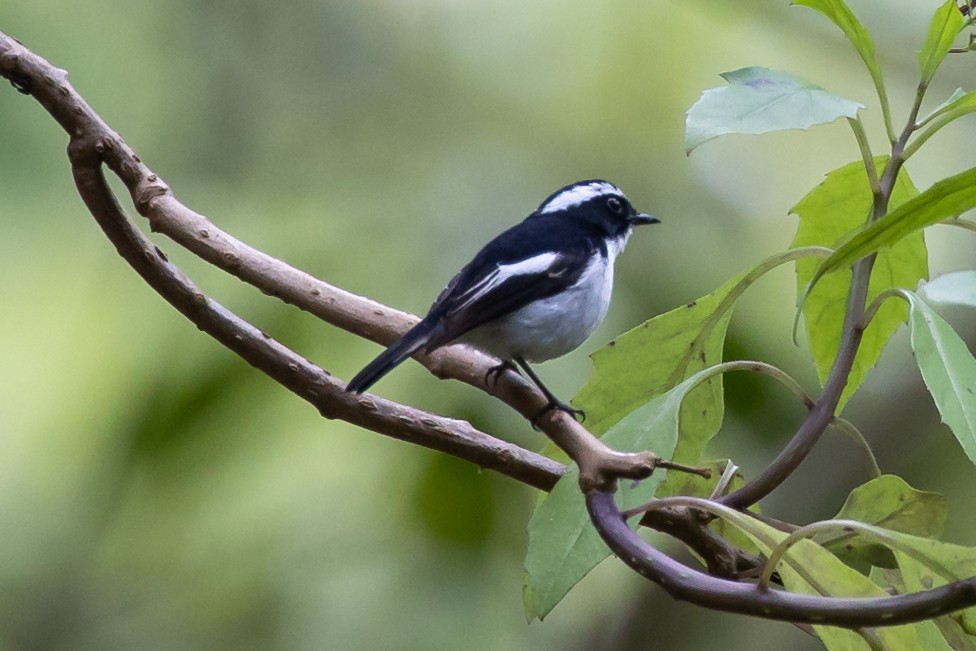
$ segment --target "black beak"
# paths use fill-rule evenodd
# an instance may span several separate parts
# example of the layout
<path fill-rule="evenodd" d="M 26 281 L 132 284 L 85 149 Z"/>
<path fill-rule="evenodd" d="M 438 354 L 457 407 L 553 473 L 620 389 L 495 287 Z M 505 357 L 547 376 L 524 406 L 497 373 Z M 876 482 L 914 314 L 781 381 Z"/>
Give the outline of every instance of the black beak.
<path fill-rule="evenodd" d="M 635 225 L 654 224 L 662 223 L 660 219 L 652 215 L 639 212 L 632 214 L 629 220 L 631 224 Z"/>

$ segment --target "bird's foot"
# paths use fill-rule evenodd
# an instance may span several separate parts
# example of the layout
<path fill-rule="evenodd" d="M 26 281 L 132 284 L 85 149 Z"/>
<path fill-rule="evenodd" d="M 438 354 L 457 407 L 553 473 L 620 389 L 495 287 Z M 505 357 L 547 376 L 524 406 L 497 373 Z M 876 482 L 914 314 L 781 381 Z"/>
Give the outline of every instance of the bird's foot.
<path fill-rule="evenodd" d="M 484 378 L 485 386 L 490 388 L 494 385 L 496 385 L 500 377 L 507 369 L 518 373 L 517 367 L 510 361 L 503 361 L 503 362 L 488 369 L 485 374 Z"/>
<path fill-rule="evenodd" d="M 530 423 L 535 430 L 540 430 L 538 423 L 542 417 L 552 410 L 558 410 L 566 413 L 581 423 L 585 421 L 586 417 L 585 411 L 580 409 L 576 409 L 567 404 L 553 399 L 534 416 L 530 419 Z"/>

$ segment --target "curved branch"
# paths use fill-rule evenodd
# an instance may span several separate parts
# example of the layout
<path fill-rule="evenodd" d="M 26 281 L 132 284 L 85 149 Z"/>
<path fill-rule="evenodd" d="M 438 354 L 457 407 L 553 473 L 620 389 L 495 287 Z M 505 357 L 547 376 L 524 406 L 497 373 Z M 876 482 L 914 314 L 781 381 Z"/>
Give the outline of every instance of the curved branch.
<path fill-rule="evenodd" d="M 672 597 L 717 610 L 797 623 L 834 625 L 848 628 L 894 625 L 926 620 L 976 604 L 976 577 L 922 592 L 890 597 L 860 598 L 825 597 L 791 593 L 780 590 L 763 589 L 749 583 L 740 583 L 710 576 L 687 567 L 651 546 L 630 529 L 615 502 L 612 492 L 595 490 L 586 494 L 587 508 L 598 532 L 614 553 L 625 563 L 643 576 L 663 587 Z"/>
<path fill-rule="evenodd" d="M 104 183 L 99 166 L 105 163 L 125 184 L 138 211 L 150 219 L 150 227 L 163 231 L 198 255 L 271 295 L 277 296 L 355 334 L 389 343 L 411 326 L 415 318 L 324 283 L 240 242 L 176 200 L 167 185 L 140 160 L 122 138 L 103 121 L 68 82 L 66 73 L 0 32 L 0 74 L 39 101 L 71 136 L 70 152 L 80 171 L 98 170 L 98 178 L 86 173 L 78 187 L 91 195 L 84 197 L 90 208 L 105 211 L 100 222 L 105 230 L 112 212 L 125 219 L 113 196 L 94 196 Z M 622 453 L 610 449 L 568 415 L 554 410 L 536 422 L 539 427 L 579 465 L 581 486 L 609 486 L 619 478 L 644 479 L 662 462 L 654 453 Z M 487 370 L 498 362 L 472 349 L 457 346 L 420 358 L 440 377 L 458 378 L 501 399 L 530 420 L 549 403 L 539 390 L 515 374 L 505 374 L 488 388 L 484 380 Z M 344 420 L 368 427 L 362 415 L 355 416 L 348 410 L 358 404 L 361 411 L 370 411 L 375 404 L 395 405 L 372 396 L 361 398 L 345 395 L 340 384 L 329 376 L 333 390 L 318 397 L 317 407 L 324 413 L 339 412 Z M 226 346 L 228 341 L 207 330 Z M 152 285 L 169 300 L 162 287 Z M 176 306 L 192 320 L 191 313 Z M 485 456 L 494 454 L 489 445 Z M 245 352 L 232 346 L 239 355 Z M 191 293 L 204 296 L 194 288 Z M 142 244 L 152 246 L 146 238 Z"/>
<path fill-rule="evenodd" d="M 97 115 L 67 82 L 67 72 L 56 68 L 0 32 L 0 74 L 36 98 L 70 135 L 69 154 L 76 186 L 91 213 L 122 256 L 146 282 L 195 325 L 316 408 L 325 418 L 338 418 L 382 434 L 458 456 L 484 468 L 495 470 L 546 491 L 565 471 L 564 465 L 479 431 L 466 422 L 448 418 L 378 398 L 349 395 L 333 376 L 260 331 L 202 293 L 126 216 L 106 183 L 101 166 L 105 159 L 127 183 L 135 181 L 143 204 L 167 192 L 163 183 L 145 167 L 126 144 Z"/>

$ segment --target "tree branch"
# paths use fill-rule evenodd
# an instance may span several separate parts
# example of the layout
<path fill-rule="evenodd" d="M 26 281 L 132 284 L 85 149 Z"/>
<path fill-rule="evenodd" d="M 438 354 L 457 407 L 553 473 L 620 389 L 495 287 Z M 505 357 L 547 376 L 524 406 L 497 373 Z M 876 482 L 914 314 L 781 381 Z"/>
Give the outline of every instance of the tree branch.
<path fill-rule="evenodd" d="M 416 318 L 326 284 L 237 240 L 179 202 L 164 182 L 146 166 L 117 133 L 110 129 L 68 82 L 67 74 L 0 32 L 0 73 L 22 91 L 33 95 L 71 136 L 70 150 L 78 168 L 97 169 L 103 162 L 121 179 L 129 191 L 138 212 L 150 219 L 150 225 L 210 262 L 271 295 L 276 296 L 353 333 L 389 344 L 414 323 Z M 568 415 L 554 410 L 536 422 L 542 430 L 579 465 L 581 486 L 607 486 L 619 478 L 640 479 L 648 477 L 662 460 L 652 453 L 624 453 L 611 450 Z M 498 363 L 490 357 L 465 347 L 456 346 L 418 358 L 438 376 L 459 379 L 503 400 L 526 418 L 532 418 L 548 404 L 547 399 L 533 386 L 514 373 L 505 374 L 489 388 L 484 381 L 487 370 Z M 364 419 L 349 412 L 354 402 L 367 412 L 376 404 L 395 405 L 374 397 L 360 398 L 345 395 L 337 381 L 331 380 L 334 390 L 318 396 L 318 410 L 382 433 L 390 433 L 365 425 Z M 107 197 L 97 197 L 85 197 L 90 209 L 109 211 Z M 95 193 L 97 184 L 93 176 L 85 175 L 84 192 Z M 104 230 L 110 224 L 107 211 L 99 221 Z M 227 345 L 226 341 L 195 320 L 197 325 Z M 489 445 L 478 457 L 494 454 L 494 445 Z M 125 218 L 112 196 L 112 209 Z M 170 301 L 160 285 L 152 285 Z M 239 354 L 246 352 L 232 347 Z"/>
<path fill-rule="evenodd" d="M 586 493 L 586 502 L 591 518 L 604 541 L 621 560 L 643 576 L 660 585 L 674 598 L 717 610 L 797 623 L 826 624 L 850 628 L 894 625 L 926 620 L 976 604 L 976 577 L 921 592 L 889 597 L 861 598 L 826 597 L 791 593 L 713 577 L 687 567 L 651 546 L 630 529 L 615 502 L 613 492 L 596 490 Z"/>
<path fill-rule="evenodd" d="M 357 396 L 346 393 L 342 384 L 330 374 L 274 340 L 202 293 L 126 216 L 105 181 L 101 166 L 104 160 L 134 190 L 133 197 L 146 206 L 156 197 L 168 195 L 168 189 L 70 86 L 66 74 L 0 32 L 0 74 L 36 98 L 70 135 L 68 151 L 76 186 L 87 207 L 120 254 L 147 283 L 195 325 L 313 406 L 326 418 L 338 418 L 388 436 L 458 456 L 484 468 L 495 470 L 542 490 L 548 490 L 565 471 L 564 465 L 479 431 L 466 422 L 448 418 L 371 396 Z"/>

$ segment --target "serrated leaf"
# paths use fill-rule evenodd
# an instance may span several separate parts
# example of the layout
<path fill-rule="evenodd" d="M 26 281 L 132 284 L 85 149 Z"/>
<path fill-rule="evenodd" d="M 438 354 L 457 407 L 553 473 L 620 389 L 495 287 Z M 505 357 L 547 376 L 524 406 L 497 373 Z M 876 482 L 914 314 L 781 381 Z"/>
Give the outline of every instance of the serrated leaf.
<path fill-rule="evenodd" d="M 810 283 L 817 284 L 825 275 L 847 269 L 856 261 L 879 250 L 893 245 L 925 227 L 962 213 L 976 207 L 976 167 L 937 183 L 912 199 L 899 206 L 885 217 L 864 227 L 838 247 L 831 256 L 821 262 Z"/>
<path fill-rule="evenodd" d="M 793 246 L 815 245 L 830 246 L 864 223 L 870 211 L 873 199 L 863 162 L 855 162 L 828 173 L 824 181 L 804 197 L 791 211 L 800 218 Z M 840 343 L 851 279 L 849 272 L 822 278 L 803 303 L 803 312 L 808 340 L 821 383 L 825 382 L 833 363 Z M 915 287 L 919 280 L 927 276 L 927 255 L 923 238 L 920 233 L 879 254 L 875 263 L 869 287 L 868 301 L 891 287 Z M 865 332 L 846 387 L 838 405 L 838 413 L 862 383 L 869 370 L 874 366 L 887 342 L 907 316 L 906 306 L 891 301 L 882 306 Z M 891 206 L 898 206 L 918 194 L 904 170 L 900 175 L 891 196 Z M 816 272 L 817 262 L 813 260 L 799 260 L 796 266 L 798 295 L 802 295 Z M 880 156 L 874 163 L 880 168 L 887 160 Z"/>
<path fill-rule="evenodd" d="M 918 54 L 918 58 L 922 83 L 927 85 L 934 75 L 939 66 L 951 47 L 953 42 L 965 25 L 965 20 L 955 0 L 947 0 L 935 13 L 930 24 L 928 34 L 924 45 Z"/>
<path fill-rule="evenodd" d="M 910 300 L 911 344 L 924 381 L 940 413 L 942 419 L 950 428 L 971 461 L 976 464 L 976 362 L 965 343 L 944 319 L 914 293 L 906 292 Z"/>
<path fill-rule="evenodd" d="M 690 153 L 695 147 L 719 136 L 729 134 L 759 134 L 788 129 L 806 129 L 812 126 L 831 122 L 841 117 L 854 118 L 863 104 L 834 95 L 811 83 L 784 72 L 758 67 L 748 67 L 721 74 L 729 86 L 706 90 L 686 114 L 685 150 Z"/>
<path fill-rule="evenodd" d="M 859 486 L 851 492 L 835 519 L 850 519 L 906 533 L 933 538 L 941 536 L 947 517 L 947 502 L 944 496 L 937 493 L 915 490 L 897 475 L 882 475 Z M 828 539 L 820 539 L 822 544 L 857 569 L 867 571 L 870 565 L 891 567 L 894 560 L 890 551 L 882 546 L 856 536 L 844 535 Z"/>
<path fill-rule="evenodd" d="M 734 291 L 746 275 L 741 273 L 710 294 L 651 319 L 618 337 L 592 354 L 594 369 L 587 382 L 573 398 L 573 404 L 587 411 L 587 428 L 598 436 L 636 407 L 666 392 L 690 375 L 720 362 L 727 327 L 733 305 L 741 291 Z M 717 377 L 718 390 L 713 397 L 712 391 L 704 390 L 708 404 L 702 406 L 716 416 L 721 406 L 721 381 Z M 722 422 L 720 414 L 714 429 Z"/>
<path fill-rule="evenodd" d="M 927 303 L 933 303 L 943 305 L 955 305 L 969 307 L 976 307 L 976 271 L 970 270 L 945 274 L 920 286 L 918 292 Z"/>
<path fill-rule="evenodd" d="M 569 590 L 610 553 L 591 523 L 578 485 L 579 474 L 575 464 L 556 484 L 547 497 L 538 503 L 528 526 L 529 541 L 525 564 L 525 580 L 524 601 L 528 618 L 544 618 Z M 657 397 L 622 419 L 607 432 L 603 439 L 608 446 L 621 451 L 635 451 L 651 450 L 664 458 L 671 457 L 676 443 L 681 402 L 698 378 L 692 378 L 668 393 Z M 656 471 L 651 477 L 636 484 L 628 483 L 621 484 L 619 502 L 627 509 L 649 501 L 667 473 Z"/>

